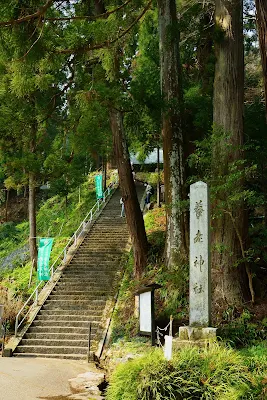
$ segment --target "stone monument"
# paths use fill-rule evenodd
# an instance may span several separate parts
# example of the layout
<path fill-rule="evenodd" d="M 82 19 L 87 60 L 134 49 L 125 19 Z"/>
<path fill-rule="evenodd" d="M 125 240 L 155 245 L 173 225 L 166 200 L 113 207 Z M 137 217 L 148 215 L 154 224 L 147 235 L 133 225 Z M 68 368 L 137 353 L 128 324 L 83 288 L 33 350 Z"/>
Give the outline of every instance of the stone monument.
<path fill-rule="evenodd" d="M 211 278 L 210 255 L 210 223 L 209 200 L 209 193 L 207 184 L 200 181 L 190 186 L 190 279 L 189 302 L 190 309 L 189 316 L 189 326 L 179 327 L 179 339 L 189 341 L 205 341 L 208 339 L 216 339 L 216 329 L 210 327 L 211 299 Z"/>

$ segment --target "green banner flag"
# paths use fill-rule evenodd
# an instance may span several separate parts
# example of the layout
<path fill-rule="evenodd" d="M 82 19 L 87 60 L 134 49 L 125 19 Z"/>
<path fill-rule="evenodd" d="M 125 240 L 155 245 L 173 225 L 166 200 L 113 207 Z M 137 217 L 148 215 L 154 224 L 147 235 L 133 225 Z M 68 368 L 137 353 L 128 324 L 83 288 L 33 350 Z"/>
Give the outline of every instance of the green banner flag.
<path fill-rule="evenodd" d="M 53 243 L 54 238 L 41 238 L 39 243 L 38 254 L 37 270 L 38 272 L 38 280 L 42 280 L 46 281 L 50 279 L 50 275 L 49 264 L 50 255 Z"/>
<path fill-rule="evenodd" d="M 102 180 L 102 175 L 96 175 L 95 178 L 96 195 L 97 199 L 99 199 L 103 197 Z"/>

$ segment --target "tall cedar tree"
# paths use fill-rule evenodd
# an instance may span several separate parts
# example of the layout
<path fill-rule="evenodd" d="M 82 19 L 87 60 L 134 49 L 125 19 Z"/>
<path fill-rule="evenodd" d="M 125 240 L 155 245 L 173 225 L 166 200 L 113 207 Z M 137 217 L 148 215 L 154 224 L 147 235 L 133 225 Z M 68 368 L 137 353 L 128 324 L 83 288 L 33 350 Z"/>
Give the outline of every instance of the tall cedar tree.
<path fill-rule="evenodd" d="M 144 224 L 143 216 L 141 211 L 131 168 L 129 153 L 124 130 L 122 112 L 115 107 L 110 106 L 110 123 L 113 139 L 114 152 L 115 154 L 119 177 L 120 186 L 125 207 L 125 212 L 132 241 L 134 258 L 134 276 L 139 279 L 145 268 L 147 258 L 148 244 Z M 118 55 L 120 52 L 118 51 L 117 56 L 114 56 L 114 69 L 117 80 L 119 80 L 120 61 Z M 95 2 L 96 12 L 104 13 L 106 11 L 103 0 L 99 0 Z"/>
<path fill-rule="evenodd" d="M 265 0 L 255 0 L 256 8 L 256 14 L 258 31 L 260 48 L 261 54 L 263 74 L 264 84 L 265 98 L 266 120 L 267 123 L 267 1 Z"/>
<path fill-rule="evenodd" d="M 113 135 L 114 148 L 118 170 L 122 196 L 125 206 L 125 212 L 132 241 L 134 258 L 134 269 L 135 277 L 139 278 L 144 270 L 146 263 L 148 246 L 143 217 L 140 207 L 138 199 L 130 162 L 129 154 L 124 131 L 122 113 L 118 110 L 114 108 L 110 108 L 110 116 L 111 128 Z"/>
<path fill-rule="evenodd" d="M 241 147 L 243 143 L 243 115 L 244 93 L 244 61 L 243 38 L 243 18 L 242 14 L 243 6 L 243 0 L 215 0 L 215 16 L 216 30 L 218 35 L 215 45 L 216 60 L 214 86 L 214 111 L 213 115 L 214 129 L 225 134 L 228 138 L 228 143 L 225 143 L 225 137 L 217 142 L 213 151 L 213 170 L 215 178 L 223 180 L 229 172 L 229 168 L 232 163 L 243 158 Z M 223 212 L 222 216 L 213 220 L 212 243 L 212 269 L 214 289 L 214 304 L 220 304 L 237 305 L 241 303 L 243 298 L 243 293 L 241 268 L 236 266 L 242 256 L 241 252 L 240 237 L 244 246 L 246 238 L 246 226 L 244 206 L 241 202 L 239 207 Z M 222 200 L 226 199 L 229 193 L 221 193 Z M 242 191 L 242 181 L 239 181 L 240 191 Z"/>
<path fill-rule="evenodd" d="M 183 264 L 187 259 L 187 253 L 188 233 L 185 214 L 183 212 L 182 202 L 185 198 L 184 191 L 185 176 L 184 169 L 184 160 L 182 118 L 183 102 L 181 80 L 180 55 L 179 52 L 179 34 L 177 16 L 176 4 L 175 0 L 158 0 L 159 24 L 160 63 L 161 75 L 161 87 L 163 102 L 164 102 L 162 114 L 162 128 L 164 163 L 164 177 L 167 224 L 166 249 L 166 262 L 169 267 Z"/>

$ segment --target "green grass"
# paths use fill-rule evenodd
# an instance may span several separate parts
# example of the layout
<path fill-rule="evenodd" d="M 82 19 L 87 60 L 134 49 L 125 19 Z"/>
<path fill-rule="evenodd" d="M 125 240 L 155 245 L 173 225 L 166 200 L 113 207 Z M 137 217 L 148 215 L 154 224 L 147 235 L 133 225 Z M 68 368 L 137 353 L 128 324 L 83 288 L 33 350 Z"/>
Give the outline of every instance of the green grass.
<path fill-rule="evenodd" d="M 185 399 L 200 400 L 246 400 L 253 399 L 264 400 L 267 388 L 266 350 L 263 346 L 253 350 L 249 355 L 223 346 L 214 345 L 206 349 L 192 348 L 186 348 L 173 352 L 173 358 L 170 362 L 164 359 L 162 349 L 143 350 L 143 355 L 120 365 L 116 368 L 110 379 L 110 385 L 107 391 L 107 400 L 159 400 L 174 399 L 181 400 Z"/>
<path fill-rule="evenodd" d="M 42 237 L 54 237 L 54 241 L 51 256 L 50 266 L 54 262 L 65 246 L 79 225 L 96 201 L 94 186 L 94 174 L 93 172 L 81 186 L 68 195 L 67 206 L 65 199 L 58 196 L 52 197 L 39 203 L 37 214 L 37 236 Z M 28 288 L 31 266 L 31 262 L 22 263 L 15 260 L 13 270 L 8 269 L 0 271 L 0 287 L 8 288 L 12 292 L 14 296 L 21 296 L 24 300 L 34 289 L 37 282 L 36 272 L 33 273 L 32 286 Z M 0 259 L 27 244 L 29 233 L 29 225 L 27 221 L 16 224 L 11 222 L 1 225 L 0 230 Z"/>

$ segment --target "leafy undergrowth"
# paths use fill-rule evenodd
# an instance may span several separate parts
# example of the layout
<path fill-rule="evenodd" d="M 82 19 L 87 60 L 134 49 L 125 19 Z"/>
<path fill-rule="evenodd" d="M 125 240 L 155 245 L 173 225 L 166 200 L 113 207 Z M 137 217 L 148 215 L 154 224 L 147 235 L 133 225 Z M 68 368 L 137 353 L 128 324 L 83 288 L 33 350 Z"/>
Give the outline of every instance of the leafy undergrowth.
<path fill-rule="evenodd" d="M 135 179 L 142 182 L 147 182 L 153 186 L 157 187 L 156 186 L 158 181 L 158 173 L 156 172 L 136 172 Z M 160 174 L 160 182 L 163 182 L 163 171 L 161 171 Z"/>
<path fill-rule="evenodd" d="M 267 341 L 267 318 L 266 316 L 261 319 L 260 320 L 259 315 L 252 314 L 248 309 L 244 309 L 239 316 L 236 316 L 233 320 L 225 322 L 226 321 L 222 321 L 217 332 L 218 337 L 228 344 L 229 346 L 237 348 L 252 346 L 262 341 Z"/>
<path fill-rule="evenodd" d="M 133 278 L 133 254 L 125 261 L 125 273 L 121 285 L 117 306 L 112 321 L 112 341 L 113 343 L 122 338 L 128 340 L 135 337 L 138 333 L 138 320 L 134 314 L 135 306 L 135 292 L 141 287 L 150 283 L 157 283 L 163 287 L 155 291 L 155 304 L 156 322 L 160 327 L 164 327 L 168 322 L 171 314 L 175 317 L 174 326 L 174 333 L 176 333 L 179 320 L 180 323 L 187 319 L 188 309 L 188 303 L 186 294 L 188 283 L 188 265 L 182 268 L 167 269 L 164 264 L 163 259 L 165 240 L 165 226 L 166 222 L 165 211 L 165 206 L 148 211 L 144 216 L 145 226 L 150 247 L 146 269 L 140 281 Z"/>
<path fill-rule="evenodd" d="M 107 400 L 152 400 L 181 399 L 242 400 L 254 399 L 262 400 L 267 398 L 267 362 L 266 347 L 260 346 L 251 349 L 245 353 L 230 349 L 223 346 L 214 345 L 206 349 L 185 348 L 175 352 L 171 361 L 165 361 L 162 349 L 147 350 L 144 355 L 120 364 L 110 378 L 107 394 Z"/>

